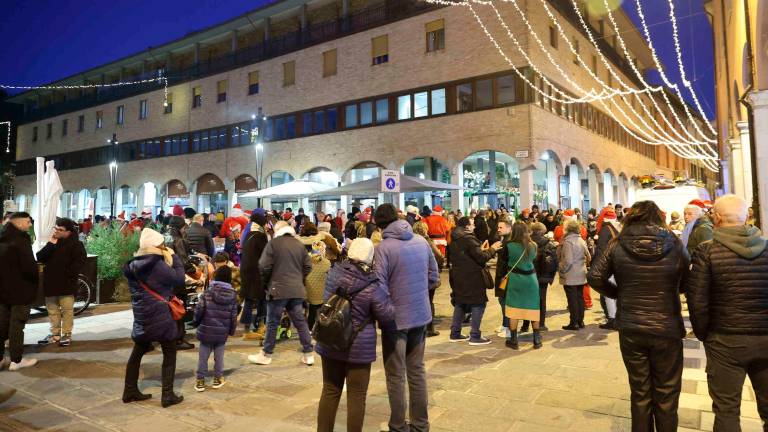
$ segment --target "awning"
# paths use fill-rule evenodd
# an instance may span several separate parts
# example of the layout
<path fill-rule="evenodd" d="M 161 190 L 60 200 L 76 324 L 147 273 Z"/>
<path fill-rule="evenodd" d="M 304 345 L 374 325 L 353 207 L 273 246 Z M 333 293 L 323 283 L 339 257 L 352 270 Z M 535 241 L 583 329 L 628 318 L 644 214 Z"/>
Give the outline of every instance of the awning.
<path fill-rule="evenodd" d="M 290 182 L 279 185 L 240 195 L 241 198 L 249 198 L 251 197 L 260 198 L 281 197 L 279 198 L 302 197 L 319 194 L 333 187 L 324 184 L 303 180 L 295 180 Z"/>
<path fill-rule="evenodd" d="M 452 190 L 459 190 L 463 188 L 456 185 L 431 180 L 421 179 L 417 177 L 407 176 L 400 174 L 400 192 L 422 192 Z M 381 181 L 379 176 L 370 179 L 327 190 L 322 193 L 323 196 L 370 194 L 375 194 L 381 192 Z"/>

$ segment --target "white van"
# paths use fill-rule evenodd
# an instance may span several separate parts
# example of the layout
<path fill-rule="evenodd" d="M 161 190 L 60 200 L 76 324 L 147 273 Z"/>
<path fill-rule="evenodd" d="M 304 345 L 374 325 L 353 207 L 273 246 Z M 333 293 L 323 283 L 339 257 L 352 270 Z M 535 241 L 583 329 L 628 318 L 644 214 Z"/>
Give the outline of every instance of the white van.
<path fill-rule="evenodd" d="M 708 192 L 705 188 L 696 186 L 677 186 L 672 188 L 662 189 L 637 189 L 635 197 L 635 201 L 640 201 L 649 200 L 655 202 L 659 208 L 667 215 L 667 221 L 669 223 L 672 211 L 677 211 L 682 218 L 685 206 L 692 200 L 699 199 L 703 201 L 710 200 L 710 196 Z"/>

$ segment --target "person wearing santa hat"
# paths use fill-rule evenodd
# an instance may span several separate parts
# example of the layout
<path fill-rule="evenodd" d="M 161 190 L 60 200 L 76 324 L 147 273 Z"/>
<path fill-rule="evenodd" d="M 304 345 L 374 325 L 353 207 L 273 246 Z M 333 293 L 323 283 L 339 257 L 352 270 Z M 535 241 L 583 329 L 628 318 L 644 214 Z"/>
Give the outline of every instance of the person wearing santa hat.
<path fill-rule="evenodd" d="M 219 233 L 220 237 L 225 238 L 225 239 L 231 237 L 234 227 L 237 226 L 238 236 L 245 228 L 249 221 L 245 216 L 240 203 L 234 205 L 230 213 L 230 216 L 224 219 Z"/>
<path fill-rule="evenodd" d="M 446 249 L 448 244 L 447 240 L 451 229 L 450 225 L 443 215 L 445 211 L 441 205 L 436 205 L 429 216 L 425 217 L 424 220 L 428 227 L 428 234 L 443 255 L 446 256 Z"/>
<path fill-rule="evenodd" d="M 576 213 L 573 209 L 568 209 L 563 212 L 562 216 L 561 225 L 555 228 L 554 233 L 554 240 L 558 242 L 562 240 L 564 234 L 564 230 L 563 225 L 567 220 L 574 220 L 578 221 Z M 588 234 L 586 228 L 582 225 L 580 229 L 581 236 L 586 242 Z"/>
<path fill-rule="evenodd" d="M 704 201 L 698 199 L 694 199 L 684 208 L 684 218 L 686 225 L 681 238 L 684 246 L 685 246 L 689 256 L 691 256 L 693 252 L 700 243 L 713 240 L 713 223 L 707 214 L 705 214 L 706 205 Z"/>

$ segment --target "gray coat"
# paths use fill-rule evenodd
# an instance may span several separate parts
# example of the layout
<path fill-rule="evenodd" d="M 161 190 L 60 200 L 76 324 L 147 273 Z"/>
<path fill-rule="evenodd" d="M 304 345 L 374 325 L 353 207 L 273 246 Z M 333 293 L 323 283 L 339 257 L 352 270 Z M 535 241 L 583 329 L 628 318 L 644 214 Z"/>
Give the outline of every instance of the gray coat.
<path fill-rule="evenodd" d="M 293 229 L 279 231 L 273 240 L 267 244 L 259 260 L 259 267 L 262 280 L 266 282 L 268 299 L 283 299 L 306 298 L 306 291 L 303 279 L 311 272 L 312 266 L 309 256 L 303 244 L 293 236 Z"/>
<path fill-rule="evenodd" d="M 562 285 L 583 285 L 587 283 L 587 267 L 590 262 L 590 255 L 586 243 L 581 237 L 579 233 L 569 233 L 563 238 L 561 243 L 558 248 L 558 269 L 560 277 L 560 281 Z"/>

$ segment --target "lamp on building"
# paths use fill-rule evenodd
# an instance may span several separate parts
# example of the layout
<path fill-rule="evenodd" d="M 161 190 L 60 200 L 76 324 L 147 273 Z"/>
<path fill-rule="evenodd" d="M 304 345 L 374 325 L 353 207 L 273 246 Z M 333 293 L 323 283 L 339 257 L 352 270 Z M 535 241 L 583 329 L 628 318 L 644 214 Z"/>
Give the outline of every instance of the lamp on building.
<path fill-rule="evenodd" d="M 108 144 L 110 144 L 112 155 L 112 161 L 109 165 L 110 183 L 110 216 L 115 216 L 116 187 L 117 177 L 117 170 L 118 166 L 117 159 L 117 150 L 119 142 L 118 141 L 115 133 L 113 133 L 112 138 L 107 140 Z"/>
<path fill-rule="evenodd" d="M 544 199 L 545 209 L 549 209 L 548 201 L 549 191 L 548 192 L 549 185 L 548 180 L 549 182 L 548 169 L 548 164 L 550 157 L 548 151 L 545 151 L 540 158 L 544 162 L 545 166 L 545 189 L 546 195 L 545 193 Z"/>

